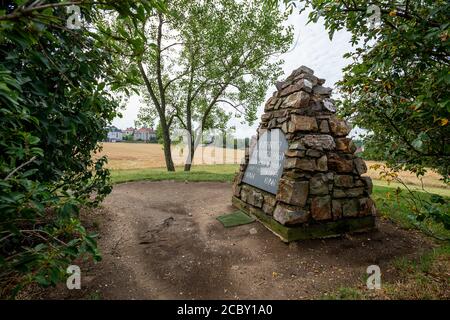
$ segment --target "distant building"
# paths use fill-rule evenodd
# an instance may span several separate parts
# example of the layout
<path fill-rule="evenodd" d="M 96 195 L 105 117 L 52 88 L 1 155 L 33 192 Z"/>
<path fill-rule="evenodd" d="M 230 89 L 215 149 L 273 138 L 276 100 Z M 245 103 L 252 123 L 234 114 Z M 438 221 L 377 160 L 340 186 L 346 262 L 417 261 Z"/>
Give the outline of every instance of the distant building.
<path fill-rule="evenodd" d="M 124 135 L 134 135 L 135 129 L 131 127 L 128 128 L 122 131 Z"/>
<path fill-rule="evenodd" d="M 144 141 L 148 142 L 152 141 L 156 141 L 156 132 L 152 129 L 154 128 L 141 128 L 134 131 L 134 140 Z"/>
<path fill-rule="evenodd" d="M 114 126 L 111 126 L 107 128 L 107 140 L 105 141 L 111 142 L 123 141 L 123 134 L 121 130 Z"/>

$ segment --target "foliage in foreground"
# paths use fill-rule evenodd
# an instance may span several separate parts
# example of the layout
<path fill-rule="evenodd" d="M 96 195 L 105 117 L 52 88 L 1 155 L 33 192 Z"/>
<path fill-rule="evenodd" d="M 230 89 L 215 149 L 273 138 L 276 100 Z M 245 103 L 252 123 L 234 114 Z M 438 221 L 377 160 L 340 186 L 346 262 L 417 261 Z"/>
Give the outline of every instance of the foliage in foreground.
<path fill-rule="evenodd" d="M 434 194 L 426 192 L 418 192 L 413 190 L 399 178 L 397 171 L 391 169 L 384 165 L 377 164 L 370 167 L 374 169 L 380 169 L 380 179 L 387 181 L 389 185 L 392 182 L 396 182 L 398 187 L 386 193 L 386 197 L 379 199 L 378 205 L 389 206 L 395 206 L 401 209 L 401 213 L 408 212 L 405 216 L 409 223 L 426 233 L 441 240 L 450 240 L 450 203 L 449 198 L 438 194 Z M 431 226 L 439 225 L 449 233 L 449 235 L 442 237 L 432 230 L 426 229 L 431 221 Z M 393 211 L 392 215 L 396 215 L 397 210 L 392 207 Z"/>
<path fill-rule="evenodd" d="M 175 134 L 176 129 L 182 129 L 191 141 L 185 141 L 190 147 L 191 153 L 186 152 L 186 159 L 193 159 L 195 149 L 202 140 L 201 132 L 210 129 L 225 130 L 228 120 L 234 117 L 250 123 L 256 120 L 256 112 L 263 100 L 268 86 L 280 75 L 282 60 L 272 58 L 287 50 L 292 40 L 291 27 L 287 27 L 283 23 L 287 17 L 276 8 L 269 8 L 257 0 L 238 1 L 234 0 L 209 0 L 205 1 L 175 0 L 167 3 L 167 10 L 156 15 L 144 15 L 137 22 L 130 19 L 111 19 L 107 17 L 99 28 L 105 36 L 110 34 L 108 46 L 120 50 L 115 61 L 130 89 L 140 90 L 145 107 L 141 108 L 139 118 L 142 123 L 151 124 L 158 118 L 158 131 L 164 146 L 164 155 L 168 171 L 175 171 L 170 147 L 180 134 Z M 185 170 L 190 170 L 190 163 L 186 163 Z"/>
<path fill-rule="evenodd" d="M 448 88 L 450 84 L 450 24 L 448 18 L 450 14 L 450 2 L 444 0 L 426 1 L 393 0 L 385 1 L 345 0 L 341 1 L 327 0 L 306 0 L 301 2 L 300 12 L 310 8 L 309 22 L 323 21 L 330 37 L 337 31 L 344 29 L 352 34 L 351 42 L 357 48 L 343 56 L 353 61 L 344 70 L 344 78 L 337 84 L 341 94 L 340 114 L 353 120 L 354 125 L 370 130 L 366 142 L 371 150 L 370 158 L 384 160 L 393 168 L 408 170 L 422 176 L 428 168 L 434 169 L 441 174 L 445 182 L 450 182 L 450 92 Z M 296 4 L 293 0 L 283 0 L 292 12 Z M 265 0 L 273 5 L 277 5 L 279 0 Z"/>
<path fill-rule="evenodd" d="M 0 242 L 0 297 L 11 297 L 26 285 L 35 282 L 43 286 L 52 285 L 66 278 L 66 269 L 75 258 L 89 254 L 99 260 L 99 254 L 94 236 L 87 233 L 79 219 L 79 207 L 84 206 L 96 206 L 111 190 L 108 170 L 104 168 L 105 158 L 92 159 L 92 154 L 99 150 L 98 142 L 105 137 L 104 127 L 116 116 L 117 103 L 107 90 L 112 74 L 109 70 L 110 56 L 97 41 L 96 34 L 84 29 L 66 29 L 67 14 L 64 5 L 56 6 L 58 1 L 48 4 L 37 3 L 29 4 L 22 1 L 6 1 L 6 6 L 0 9 Z M 84 5 L 82 9 L 85 22 L 97 20 L 98 11 L 89 5 Z M 133 8 L 133 2 L 129 0 L 128 8 Z M 112 3 L 109 10 L 116 9 Z"/>
<path fill-rule="evenodd" d="M 450 2 L 442 0 L 436 1 L 371 1 L 359 0 L 353 1 L 310 0 L 304 1 L 305 6 L 313 9 L 309 16 L 311 21 L 317 22 L 322 17 L 331 38 L 337 30 L 346 29 L 352 34 L 352 43 L 358 47 L 353 52 L 345 55 L 353 61 L 344 70 L 344 79 L 338 83 L 342 96 L 341 114 L 352 119 L 353 123 L 370 131 L 370 142 L 382 157 L 391 167 L 411 170 L 421 176 L 429 167 L 438 171 L 447 183 L 450 178 L 450 92 L 448 88 L 450 84 L 450 24 L 448 18 L 450 14 Z M 375 10 L 379 10 L 379 22 L 377 19 Z"/>

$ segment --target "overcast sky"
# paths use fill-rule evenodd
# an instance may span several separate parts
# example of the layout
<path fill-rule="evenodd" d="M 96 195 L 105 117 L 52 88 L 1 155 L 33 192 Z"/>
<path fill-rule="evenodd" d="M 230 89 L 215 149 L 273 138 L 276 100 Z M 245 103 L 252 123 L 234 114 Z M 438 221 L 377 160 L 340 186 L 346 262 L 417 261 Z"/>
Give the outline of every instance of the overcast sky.
<path fill-rule="evenodd" d="M 295 69 L 302 65 L 304 65 L 314 70 L 317 77 L 326 79 L 324 86 L 328 86 L 334 88 L 335 83 L 342 78 L 342 69 L 350 62 L 343 58 L 344 53 L 351 51 L 350 34 L 346 31 L 336 32 L 331 42 L 321 20 L 314 24 L 312 23 L 307 25 L 307 12 L 301 14 L 293 13 L 288 20 L 288 23 L 294 26 L 294 39 L 290 50 L 278 58 L 284 60 L 283 68 L 284 74 L 281 78 L 284 79 Z M 118 118 L 114 119 L 113 124 L 121 129 L 134 126 L 134 121 L 136 120 L 140 104 L 138 96 L 133 96 L 129 100 L 125 110 L 122 113 L 124 118 Z M 259 121 L 256 121 L 253 126 L 243 125 L 238 121 L 232 119 L 229 123 L 230 126 L 236 126 L 236 135 L 239 137 L 250 137 L 255 134 Z M 269 98 L 276 89 L 274 84 L 268 88 L 265 101 Z M 264 104 L 259 107 L 258 114 L 259 119 L 263 112 Z"/>

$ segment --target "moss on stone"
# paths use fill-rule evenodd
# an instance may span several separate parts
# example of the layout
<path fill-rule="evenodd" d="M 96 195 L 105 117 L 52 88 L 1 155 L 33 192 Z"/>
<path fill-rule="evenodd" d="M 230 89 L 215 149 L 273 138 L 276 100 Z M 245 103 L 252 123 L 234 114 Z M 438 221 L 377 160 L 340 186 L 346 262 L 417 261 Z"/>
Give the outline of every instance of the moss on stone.
<path fill-rule="evenodd" d="M 287 242 L 298 240 L 321 238 L 336 237 L 346 233 L 369 231 L 375 229 L 375 217 L 371 216 L 359 217 L 342 219 L 337 221 L 333 221 L 290 227 L 282 225 L 258 208 L 252 207 L 235 197 L 232 198 L 232 203 L 235 207 L 256 218 L 267 228 L 281 238 L 282 241 Z"/>

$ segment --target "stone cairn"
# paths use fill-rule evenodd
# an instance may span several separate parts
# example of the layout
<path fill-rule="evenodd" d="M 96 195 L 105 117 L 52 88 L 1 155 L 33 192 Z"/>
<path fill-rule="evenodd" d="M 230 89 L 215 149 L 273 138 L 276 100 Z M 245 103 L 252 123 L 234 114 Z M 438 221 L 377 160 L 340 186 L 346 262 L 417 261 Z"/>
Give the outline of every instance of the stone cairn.
<path fill-rule="evenodd" d="M 267 227 L 286 241 L 337 235 L 347 232 L 368 230 L 374 227 L 376 208 L 370 196 L 372 189 L 371 178 L 362 175 L 368 170 L 362 159 L 355 156 L 356 146 L 347 136 L 351 129 L 347 123 L 335 115 L 334 101 L 330 98 L 332 89 L 322 86 L 326 80 L 314 76 L 314 71 L 302 65 L 297 69 L 284 81 L 275 83 L 277 90 L 266 103 L 258 130 L 257 138 L 267 130 L 278 128 L 284 133 L 289 146 L 285 154 L 283 172 L 279 181 L 276 195 L 256 188 L 242 181 L 252 149 L 248 150 L 233 183 L 233 205 L 255 216 Z"/>

